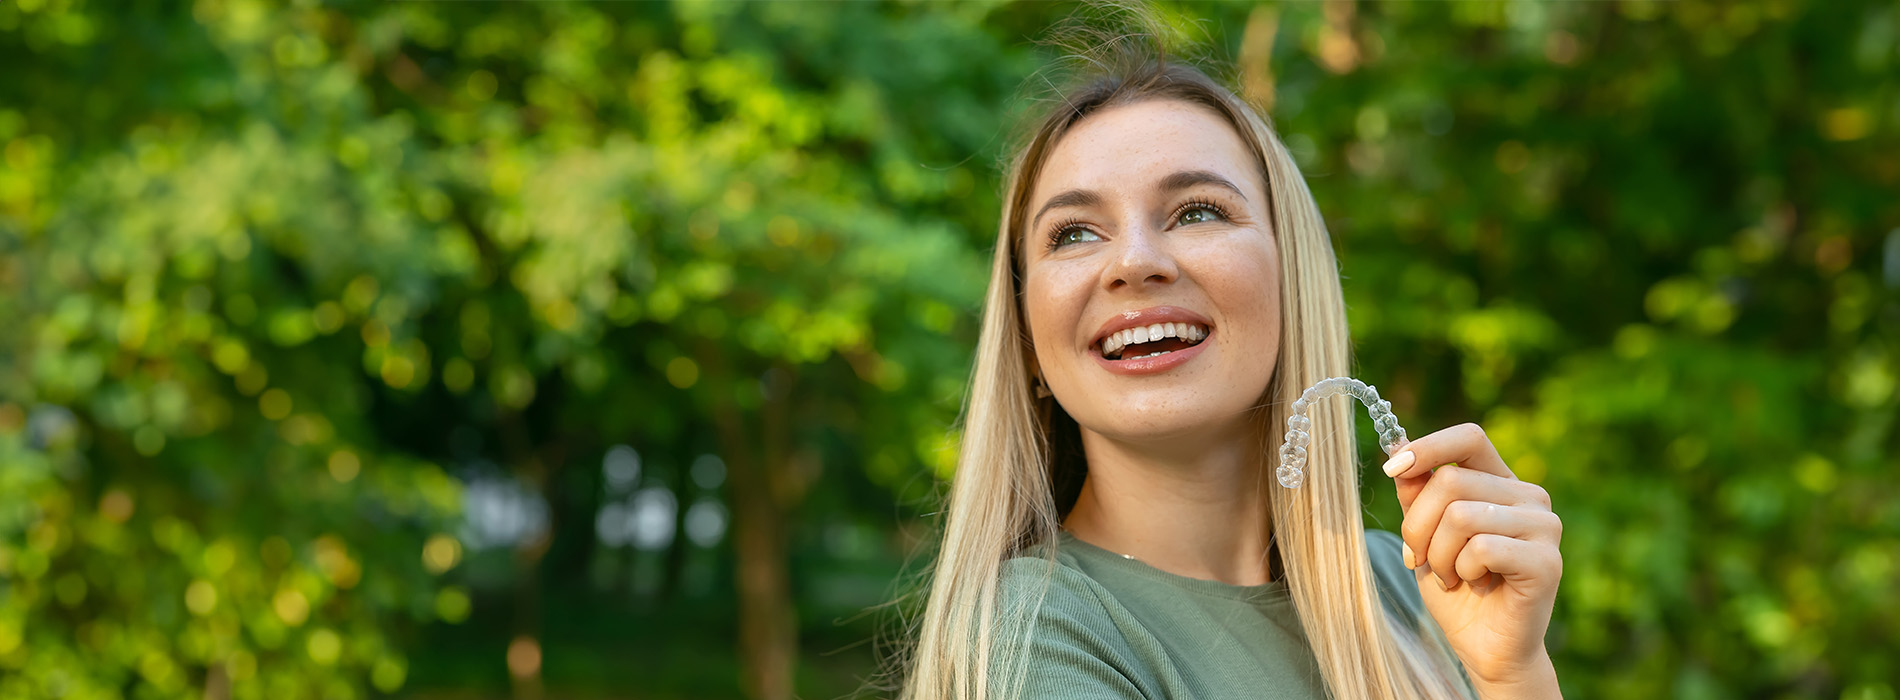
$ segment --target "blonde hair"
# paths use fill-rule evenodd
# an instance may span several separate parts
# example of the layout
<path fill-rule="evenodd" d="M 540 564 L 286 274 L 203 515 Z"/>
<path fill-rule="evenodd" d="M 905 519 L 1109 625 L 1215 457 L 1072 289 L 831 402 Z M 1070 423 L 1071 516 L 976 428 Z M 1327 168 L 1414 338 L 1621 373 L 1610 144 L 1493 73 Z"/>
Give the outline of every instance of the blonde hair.
<path fill-rule="evenodd" d="M 1012 158 L 963 426 L 960 452 L 924 607 L 907 654 L 896 661 L 908 671 L 901 695 L 912 700 L 981 699 L 1019 685 L 1026 667 L 1021 658 L 996 658 L 999 645 L 1023 649 L 1041 599 L 1008 613 L 1028 616 L 1017 640 L 996 640 L 1002 563 L 1056 539 L 1061 518 L 1082 478 L 1083 460 L 1073 420 L 1051 399 L 1036 399 L 1031 384 L 1031 348 L 1021 308 L 1021 252 L 1030 194 L 1048 154 L 1073 125 L 1100 109 L 1155 100 L 1178 100 L 1210 109 L 1230 122 L 1256 158 L 1265 176 L 1281 283 L 1282 352 L 1256 415 L 1262 441 L 1275 436 L 1293 398 L 1320 378 L 1349 375 L 1349 335 L 1336 260 L 1322 218 L 1288 150 L 1252 107 L 1200 70 L 1169 57 L 1154 31 L 1145 34 L 1095 35 L 1081 58 L 1090 70 L 1056 97 Z M 1304 487 L 1297 490 L 1272 488 L 1268 501 L 1291 597 L 1333 698 L 1463 698 L 1449 650 L 1431 636 L 1386 612 L 1377 596 L 1361 521 L 1356 447 L 1351 439 L 1314 442 Z M 1312 408 L 1314 422 L 1350 433 L 1354 422 L 1346 402 L 1335 400 Z M 1273 445 L 1262 445 L 1261 455 L 1274 455 Z"/>

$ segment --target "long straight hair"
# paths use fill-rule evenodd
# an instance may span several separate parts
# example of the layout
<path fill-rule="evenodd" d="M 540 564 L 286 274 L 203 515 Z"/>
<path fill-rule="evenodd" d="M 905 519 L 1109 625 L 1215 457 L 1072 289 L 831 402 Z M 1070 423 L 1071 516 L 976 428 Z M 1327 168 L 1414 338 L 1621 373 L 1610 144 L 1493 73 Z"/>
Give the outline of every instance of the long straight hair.
<path fill-rule="evenodd" d="M 1202 71 L 1170 57 L 1154 34 L 1095 35 L 1080 60 L 1088 69 L 1048 101 L 1053 107 L 1030 126 L 1011 160 L 978 346 L 962 424 L 961 446 L 923 612 L 911 628 L 915 641 L 897 660 L 906 674 L 901 695 L 912 700 L 978 700 L 1018 689 L 1027 669 L 1020 654 L 991 654 L 996 647 L 1024 649 L 1042 598 L 1006 612 L 1026 619 L 1017 639 L 997 640 L 1000 572 L 1004 561 L 1056 540 L 1061 519 L 1086 473 L 1076 425 L 1053 399 L 1037 399 L 1031 385 L 1031 347 L 1021 307 L 1022 246 L 1031 191 L 1052 148 L 1077 122 L 1103 109 L 1147 101 L 1174 100 L 1210 109 L 1224 118 L 1246 143 L 1265 176 L 1281 283 L 1282 352 L 1255 416 L 1261 441 L 1275 437 L 1293 399 L 1320 378 L 1349 375 L 1349 334 L 1336 259 L 1323 220 L 1289 152 L 1253 108 Z M 1272 488 L 1267 502 L 1292 600 L 1332 698 L 1463 698 L 1452 653 L 1429 630 L 1436 626 L 1427 618 L 1416 627 L 1387 613 L 1377 597 L 1361 520 L 1356 445 L 1349 438 L 1313 442 L 1303 489 Z M 1349 403 L 1335 401 L 1311 407 L 1317 433 L 1353 430 Z M 1276 455 L 1275 445 L 1262 444 L 1259 455 Z"/>

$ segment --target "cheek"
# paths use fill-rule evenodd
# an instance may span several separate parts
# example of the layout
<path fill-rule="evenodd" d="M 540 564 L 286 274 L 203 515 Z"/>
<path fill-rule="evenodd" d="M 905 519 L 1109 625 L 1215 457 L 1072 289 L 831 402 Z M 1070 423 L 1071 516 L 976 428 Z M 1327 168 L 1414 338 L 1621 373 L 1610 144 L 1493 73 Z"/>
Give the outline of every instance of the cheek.
<path fill-rule="evenodd" d="M 1245 324 L 1233 336 L 1244 337 L 1251 343 L 1274 343 L 1279 337 L 1280 311 L 1280 273 L 1276 252 L 1269 246 L 1249 246 L 1238 249 L 1230 245 L 1207 251 L 1199 257 L 1199 280 L 1215 305 L 1230 323 Z"/>
<path fill-rule="evenodd" d="M 1076 271 L 1047 266 L 1042 266 L 1025 275 L 1022 307 L 1026 315 L 1025 322 L 1039 358 L 1051 359 L 1055 350 L 1073 342 L 1079 317 L 1087 299 L 1088 285 Z"/>

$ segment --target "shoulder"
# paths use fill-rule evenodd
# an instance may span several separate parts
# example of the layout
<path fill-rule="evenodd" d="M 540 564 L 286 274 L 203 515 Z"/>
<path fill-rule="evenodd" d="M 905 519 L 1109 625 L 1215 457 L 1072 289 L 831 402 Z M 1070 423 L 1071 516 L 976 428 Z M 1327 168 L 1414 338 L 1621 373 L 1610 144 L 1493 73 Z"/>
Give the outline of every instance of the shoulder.
<path fill-rule="evenodd" d="M 1400 537 L 1389 531 L 1367 528 L 1365 538 L 1368 555 L 1380 597 L 1390 606 L 1394 607 L 1416 626 L 1425 614 L 1423 603 L 1413 572 L 1405 567 L 1401 550 L 1402 542 Z"/>
<path fill-rule="evenodd" d="M 1140 629 L 1131 629 L 1132 620 L 1106 589 L 1081 570 L 1070 556 L 1059 554 L 1053 557 L 1023 556 L 1007 560 L 1001 569 L 991 650 L 992 668 L 1004 671 L 991 682 L 1006 696 L 1037 697 L 1144 697 L 1146 685 L 1130 635 L 1141 637 Z"/>
<path fill-rule="evenodd" d="M 1000 629 L 1034 627 L 1033 633 L 1038 640 L 1050 639 L 1092 643 L 1118 636 L 1115 621 L 1110 609 L 1114 599 L 1100 584 L 1088 576 L 1066 555 L 1050 556 L 1019 556 L 1004 562 L 1000 575 L 997 611 Z"/>
<path fill-rule="evenodd" d="M 1405 572 L 1401 551 L 1402 539 L 1394 533 L 1385 530 L 1368 528 L 1365 532 L 1365 539 L 1368 551 L 1375 569 L 1381 576 L 1396 571 Z"/>

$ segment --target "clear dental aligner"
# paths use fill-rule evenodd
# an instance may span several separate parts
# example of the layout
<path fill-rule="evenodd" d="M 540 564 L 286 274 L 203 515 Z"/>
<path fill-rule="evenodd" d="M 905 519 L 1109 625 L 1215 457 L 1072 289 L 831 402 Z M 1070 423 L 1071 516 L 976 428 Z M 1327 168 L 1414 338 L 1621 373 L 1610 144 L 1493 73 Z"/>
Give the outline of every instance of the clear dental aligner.
<path fill-rule="evenodd" d="M 1280 484 L 1287 489 L 1296 489 L 1302 486 L 1310 436 L 1311 420 L 1306 414 L 1308 408 L 1321 400 L 1341 394 L 1348 394 L 1366 406 L 1380 436 L 1380 446 L 1389 456 L 1406 438 L 1406 434 L 1391 411 L 1390 403 L 1380 399 L 1375 387 L 1349 377 L 1335 377 L 1322 380 L 1305 391 L 1301 397 L 1293 402 L 1283 443 L 1280 449 L 1280 465 L 1276 472 Z"/>

